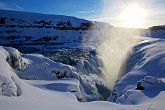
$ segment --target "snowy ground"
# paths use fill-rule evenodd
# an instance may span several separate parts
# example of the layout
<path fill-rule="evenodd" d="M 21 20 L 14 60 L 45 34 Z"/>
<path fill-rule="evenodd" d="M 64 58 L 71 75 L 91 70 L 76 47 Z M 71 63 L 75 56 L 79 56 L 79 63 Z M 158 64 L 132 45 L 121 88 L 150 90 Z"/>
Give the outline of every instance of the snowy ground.
<path fill-rule="evenodd" d="M 157 40 L 145 41 L 134 47 L 133 53 L 130 58 L 128 68 L 128 73 L 120 79 L 119 79 L 114 88 L 113 94 L 108 100 L 113 102 L 104 101 L 86 102 L 78 102 L 77 97 L 81 98 L 84 94 L 80 84 L 78 80 L 70 78 L 58 79 L 54 76 L 56 80 L 51 80 L 43 79 L 43 74 L 50 77 L 50 71 L 46 71 L 49 70 L 60 71 L 60 73 L 64 73 L 65 68 L 67 73 L 71 74 L 75 72 L 73 68 L 66 65 L 56 63 L 40 55 L 22 55 L 16 50 L 12 48 L 8 48 L 0 47 L 0 81 L 1 81 L 0 86 L 1 92 L 0 101 L 0 105 L 2 110 L 16 110 L 20 109 L 29 110 L 37 110 L 35 109 L 45 110 L 46 109 L 51 110 L 55 109 L 62 110 L 70 109 L 68 110 L 110 110 L 108 109 L 117 110 L 154 110 L 164 110 L 165 106 L 164 104 L 165 94 L 165 77 L 164 73 L 165 69 L 164 65 L 165 51 L 165 40 Z M 21 79 L 14 73 L 20 69 L 25 70 L 26 74 L 32 74 L 34 69 L 40 67 L 47 67 L 35 74 L 39 75 L 41 80 L 25 80 Z M 41 66 L 35 66 L 37 62 Z M 10 67 L 15 67 L 15 72 L 14 70 Z M 41 64 L 43 61 L 48 63 Z M 14 61 L 16 63 L 10 63 Z"/>
<path fill-rule="evenodd" d="M 129 110 L 127 109 L 134 110 L 163 110 L 164 108 L 164 98 L 165 94 L 162 92 L 156 97 L 152 100 L 146 101 L 136 105 L 124 105 L 116 104 L 109 102 L 104 102 L 100 101 L 87 103 L 81 103 L 76 100 L 76 98 L 74 98 L 72 94 L 63 92 L 49 91 L 44 89 L 37 88 L 27 84 L 28 83 L 22 82 L 22 89 L 24 93 L 21 96 L 17 97 L 11 97 L 1 96 L 0 102 L 1 108 L 3 110 L 16 110 L 20 109 L 29 110 L 34 110 L 38 109 L 43 110 L 47 109 L 51 110 L 55 109 L 62 110 L 67 110 L 65 109 L 72 110 L 85 110 L 83 109 L 90 110 L 122 110 Z M 49 82 L 49 84 L 53 83 L 55 82 Z M 47 83 L 48 85 L 48 81 L 43 83 Z M 136 96 L 132 98 L 136 98 L 138 96 Z"/>

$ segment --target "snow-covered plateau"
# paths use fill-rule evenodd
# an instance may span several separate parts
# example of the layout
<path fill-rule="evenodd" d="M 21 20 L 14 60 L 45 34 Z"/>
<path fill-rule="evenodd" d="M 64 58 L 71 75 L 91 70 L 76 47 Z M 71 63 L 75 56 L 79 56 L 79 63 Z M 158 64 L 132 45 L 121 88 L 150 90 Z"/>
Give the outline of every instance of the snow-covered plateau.
<path fill-rule="evenodd" d="M 128 56 L 126 63 L 124 63 L 126 68 L 123 74 L 116 82 L 112 90 L 109 89 L 105 79 L 104 66 L 101 58 L 97 53 L 97 46 L 93 45 L 97 42 L 97 45 L 104 39 L 108 38 L 108 30 L 112 28 L 121 31 L 123 28 L 116 28 L 105 23 L 93 22 L 77 18 L 58 15 L 47 15 L 12 11 L 0 10 L 0 43 L 4 46 L 0 46 L 0 109 L 3 110 L 56 110 L 121 110 L 165 110 L 165 100 L 165 30 L 164 26 L 155 26 L 143 31 L 141 34 L 147 37 L 133 37 L 139 40 L 137 44 L 133 46 L 131 51 Z M 105 34 L 105 38 L 97 39 Z M 94 26 L 91 29 L 90 25 Z M 106 34 L 104 29 L 106 29 Z"/>

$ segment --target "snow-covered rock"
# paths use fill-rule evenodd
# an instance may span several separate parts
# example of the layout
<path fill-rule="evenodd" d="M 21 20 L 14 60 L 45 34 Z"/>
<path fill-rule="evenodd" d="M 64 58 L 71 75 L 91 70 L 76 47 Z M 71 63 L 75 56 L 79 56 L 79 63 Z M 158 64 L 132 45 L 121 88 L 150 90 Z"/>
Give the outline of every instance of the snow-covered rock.
<path fill-rule="evenodd" d="M 156 78 L 149 76 L 145 76 L 147 77 L 143 77 L 145 78 L 137 82 L 136 89 L 131 89 L 127 90 L 115 101 L 116 103 L 129 104 L 137 104 L 142 103 L 160 95 L 159 93 L 165 91 L 165 82 L 161 81 L 161 79 Z"/>
<path fill-rule="evenodd" d="M 150 76 L 146 76 L 145 78 L 144 76 L 144 79 L 137 82 L 137 86 L 136 89 L 139 90 L 143 90 L 153 85 L 154 84 L 162 83 L 160 82 L 162 81 L 158 79 Z"/>
<path fill-rule="evenodd" d="M 9 96 L 15 96 L 20 95 L 18 92 L 18 87 L 16 83 L 14 82 L 15 78 L 13 75 L 15 74 L 10 66 L 7 61 L 10 57 L 10 52 L 6 51 L 1 45 L 0 50 L 0 95 Z"/>
<path fill-rule="evenodd" d="M 6 60 L 7 60 L 7 61 L 10 65 L 11 67 L 17 70 L 23 70 L 27 68 L 27 64 L 26 63 L 21 56 L 20 52 L 16 49 L 11 47 L 3 47 L 9 54 L 9 55 Z"/>

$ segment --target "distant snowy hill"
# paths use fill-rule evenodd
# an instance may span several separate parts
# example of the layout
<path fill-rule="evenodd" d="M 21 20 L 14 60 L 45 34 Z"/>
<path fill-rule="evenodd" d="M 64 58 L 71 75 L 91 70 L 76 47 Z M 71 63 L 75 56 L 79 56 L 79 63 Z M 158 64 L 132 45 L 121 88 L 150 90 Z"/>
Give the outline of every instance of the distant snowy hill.
<path fill-rule="evenodd" d="M 26 44 L 26 46 L 29 45 L 32 47 L 35 47 L 31 45 L 34 44 L 40 45 L 40 49 L 45 47 L 42 46 L 44 45 L 48 46 L 53 45 L 55 45 L 56 49 L 58 47 L 75 47 L 80 46 L 85 42 L 94 42 L 98 36 L 95 32 L 106 26 L 106 27 L 111 28 L 112 26 L 108 24 L 105 23 L 93 22 L 87 20 L 74 17 L 59 15 L 49 15 L 36 13 L 24 12 L 2 10 L 0 10 L 0 11 L 0 44 L 16 44 L 21 45 Z"/>

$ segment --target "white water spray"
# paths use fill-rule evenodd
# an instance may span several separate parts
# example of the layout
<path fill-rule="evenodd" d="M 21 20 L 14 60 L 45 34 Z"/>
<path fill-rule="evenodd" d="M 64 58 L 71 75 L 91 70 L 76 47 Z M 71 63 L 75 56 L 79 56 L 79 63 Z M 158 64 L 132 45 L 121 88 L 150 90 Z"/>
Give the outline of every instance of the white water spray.
<path fill-rule="evenodd" d="M 114 28 L 110 30 L 109 31 L 109 36 L 108 35 L 104 35 L 109 37 L 104 38 L 103 40 L 100 44 L 97 49 L 97 52 L 102 59 L 104 67 L 103 68 L 106 80 L 107 80 L 107 84 L 109 85 L 110 89 L 112 89 L 117 79 L 123 75 L 125 71 L 124 72 L 126 65 L 125 63 L 127 59 L 127 56 L 132 47 L 136 44 L 138 40 L 130 36 L 134 35 L 133 34 L 133 29 L 131 33 L 130 31 L 132 30 L 128 29 L 124 29 Z M 104 30 L 107 31 L 109 30 Z"/>
<path fill-rule="evenodd" d="M 133 37 L 134 36 L 139 36 L 141 32 L 139 30 L 135 29 L 123 28 L 111 27 L 104 24 L 100 26 L 100 30 L 96 31 L 95 33 L 97 37 L 95 38 L 100 39 L 97 41 L 100 41 L 98 45 L 97 46 L 97 52 L 102 59 L 104 67 L 103 65 L 103 68 L 104 72 L 107 83 L 111 90 L 112 90 L 115 83 L 124 73 L 125 75 L 125 70 L 127 65 L 126 63 L 128 56 L 129 53 L 131 49 L 139 40 Z M 115 16 L 117 17 L 121 10 L 122 5 L 126 3 L 122 1 L 114 1 L 113 5 L 109 0 L 103 0 L 103 3 L 102 14 L 99 16 L 105 20 L 102 21 L 108 22 L 108 19 L 111 24 L 111 20 L 114 21 L 118 21 L 116 20 L 118 19 L 114 20 L 114 17 L 111 16 Z M 113 7 L 112 10 L 109 9 L 109 7 Z M 115 11 L 117 13 L 111 13 L 113 10 L 113 12 Z M 110 17 L 107 16 L 110 15 Z M 113 21 L 112 24 L 113 26 Z"/>
<path fill-rule="evenodd" d="M 125 28 L 114 27 L 107 23 L 95 23 L 94 28 L 92 29 L 96 29 L 98 30 L 93 30 L 86 35 L 84 36 L 92 36 L 94 40 L 92 41 L 96 41 L 99 43 L 95 45 L 97 46 L 97 52 L 100 57 L 102 58 L 103 64 L 103 69 L 104 73 L 107 83 L 111 90 L 112 90 L 115 83 L 121 76 L 125 74 L 125 71 L 127 64 L 126 64 L 129 52 L 130 52 L 132 47 L 140 40 L 132 36 L 139 36 L 141 32 L 141 31 L 137 29 Z M 111 14 L 108 8 L 109 8 L 109 0 L 103 0 L 103 11 L 101 15 L 100 14 L 100 18 L 103 18 L 105 22 L 109 20 L 106 19 L 111 19 L 112 21 L 112 17 L 107 17 L 107 14 Z M 118 4 L 122 4 L 125 2 L 118 2 L 116 3 L 115 3 L 114 7 L 118 6 Z M 118 16 L 117 13 L 112 15 L 110 16 Z"/>

